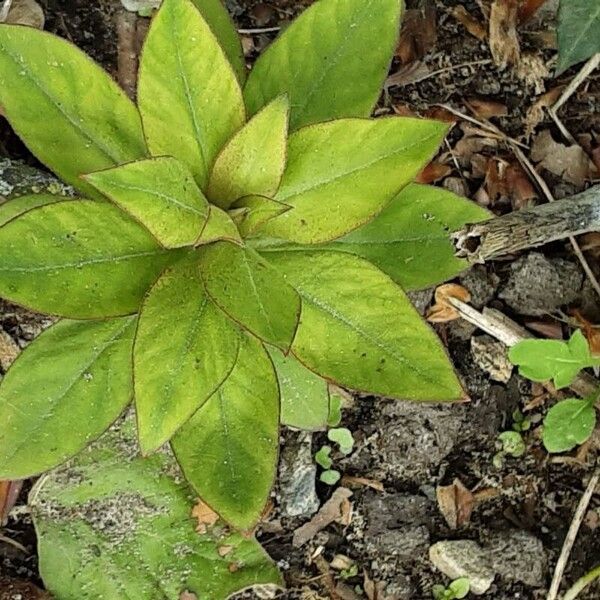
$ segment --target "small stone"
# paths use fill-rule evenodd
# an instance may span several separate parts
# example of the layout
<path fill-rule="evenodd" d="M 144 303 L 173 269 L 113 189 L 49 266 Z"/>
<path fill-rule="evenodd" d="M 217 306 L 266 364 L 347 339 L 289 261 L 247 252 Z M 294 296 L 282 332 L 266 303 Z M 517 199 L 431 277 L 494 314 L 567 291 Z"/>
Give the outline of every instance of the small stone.
<path fill-rule="evenodd" d="M 20 349 L 16 342 L 2 329 L 0 327 L 0 369 L 5 373 L 20 353 Z"/>
<path fill-rule="evenodd" d="M 484 265 L 475 265 L 465 273 L 459 279 L 462 286 L 468 290 L 471 296 L 470 302 L 474 307 L 479 309 L 488 304 L 494 297 L 498 283 L 498 276 L 489 273 Z"/>
<path fill-rule="evenodd" d="M 545 578 L 547 558 L 542 542 L 529 532 L 522 530 L 512 530 L 495 533 L 485 541 L 485 551 L 494 571 L 503 578 L 510 581 L 518 581 L 532 587 L 542 587 L 545 582 Z"/>
<path fill-rule="evenodd" d="M 532 252 L 511 264 L 511 273 L 507 282 L 501 290 L 498 296 L 509 306 L 519 314 L 534 316 L 542 316 L 574 301 L 580 293 L 583 281 L 583 275 L 578 265 L 563 259 L 547 259 L 542 253 Z"/>
<path fill-rule="evenodd" d="M 280 484 L 281 508 L 283 514 L 290 517 L 301 516 L 310 516 L 318 510 L 320 504 L 316 492 L 315 484 L 317 471 L 317 467 L 312 457 L 312 435 L 308 432 L 300 432 L 291 434 L 283 448 L 280 466 Z"/>
<path fill-rule="evenodd" d="M 471 338 L 471 353 L 476 364 L 483 370 L 488 373 L 491 379 L 503 383 L 507 383 L 510 379 L 513 369 L 512 363 L 508 360 L 506 347 L 502 343 L 487 335 L 476 336 Z"/>
<path fill-rule="evenodd" d="M 492 585 L 495 575 L 494 571 L 484 550 L 475 542 L 468 540 L 440 541 L 429 548 L 429 557 L 434 566 L 451 579 L 465 577 L 469 579 L 471 593 L 478 595 L 484 594 Z"/>

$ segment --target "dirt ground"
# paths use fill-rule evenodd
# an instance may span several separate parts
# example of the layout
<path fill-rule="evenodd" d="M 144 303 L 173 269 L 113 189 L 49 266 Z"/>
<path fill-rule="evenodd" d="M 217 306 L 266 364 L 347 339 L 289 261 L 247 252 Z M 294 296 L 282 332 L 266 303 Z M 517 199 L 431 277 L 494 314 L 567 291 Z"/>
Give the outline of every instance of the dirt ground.
<path fill-rule="evenodd" d="M 541 445 L 539 423 L 554 399 L 510 371 L 497 344 L 473 326 L 458 320 L 436 326 L 463 380 L 471 402 L 450 406 L 414 404 L 371 397 L 348 397 L 342 420 L 356 438 L 355 450 L 350 456 L 335 455 L 336 467 L 346 476 L 341 482 L 353 492 L 341 522 L 332 523 L 299 548 L 293 545 L 293 533 L 331 497 L 334 489 L 315 480 L 316 470 L 312 455 L 326 440 L 325 435 L 284 431 L 279 483 L 273 494 L 273 508 L 257 537 L 283 570 L 288 587 L 278 598 L 354 598 L 413 600 L 431 598 L 431 586 L 449 581 L 429 560 L 429 548 L 438 542 L 465 540 L 475 576 L 491 569 L 496 578 L 481 599 L 545 599 L 563 539 L 596 462 L 599 441 L 596 436 L 578 454 L 550 458 Z M 519 26 L 520 54 L 517 63 L 500 66 L 490 51 L 487 24 L 490 2 L 483 0 L 409 1 L 405 29 L 377 114 L 414 114 L 457 120 L 446 146 L 421 179 L 459 192 L 500 214 L 545 200 L 542 192 L 522 167 L 505 135 L 519 141 L 557 199 L 576 193 L 600 175 L 600 71 L 591 75 L 563 107 L 559 116 L 579 145 L 566 141 L 544 109 L 556 99 L 578 68 L 556 79 L 551 72 L 555 54 L 553 1 L 533 19 Z M 560 242 L 471 269 L 457 281 L 471 292 L 473 307 L 494 307 L 542 336 L 563 337 L 572 323 L 574 307 L 590 322 L 600 323 L 600 304 L 568 244 Z M 110 0 L 44 0 L 48 29 L 72 40 L 117 75 L 116 3 Z M 25 547 L 27 554 L 0 539 L 0 576 L 42 585 L 36 571 L 35 538 L 27 515 L 18 513 L 0 533 Z M 563 577 L 568 585 L 600 562 L 600 496 L 595 495 L 589 507 Z M 227 0 L 240 29 L 278 28 L 311 1 L 273 0 L 266 3 Z M 493 465 L 499 433 L 511 428 L 513 411 L 519 407 L 534 423 L 525 436 L 527 451 L 522 458 L 507 457 L 501 466 Z M 22 346 L 35 337 L 48 321 L 0 302 L 0 327 Z M 37 164 L 4 123 L 0 124 L 0 156 Z M 444 518 L 439 503 L 439 487 L 455 484 L 458 524 Z M 249 62 L 272 38 L 272 33 L 255 33 L 244 38 Z M 583 241 L 592 267 L 598 273 L 599 239 L 591 237 Z M 39 597 L 32 590 L 0 588 L 0 600 Z M 433 289 L 412 295 L 416 305 L 423 311 L 431 302 Z M 600 598 L 600 584 L 578 596 L 583 600 Z M 477 120 L 480 125 L 455 116 L 441 104 Z M 561 167 L 550 160 L 556 154 L 565 157 Z M 17 505 L 26 503 L 27 484 Z M 501 136 L 480 124 L 496 126 Z M 247 592 L 242 597 L 261 597 Z"/>

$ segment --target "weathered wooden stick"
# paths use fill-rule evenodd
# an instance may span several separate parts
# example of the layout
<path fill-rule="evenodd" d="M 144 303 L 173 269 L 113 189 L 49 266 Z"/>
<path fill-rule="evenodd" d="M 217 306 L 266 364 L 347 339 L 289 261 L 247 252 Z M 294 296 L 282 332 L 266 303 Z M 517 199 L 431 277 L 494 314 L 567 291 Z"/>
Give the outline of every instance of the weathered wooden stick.
<path fill-rule="evenodd" d="M 600 185 L 596 185 L 581 193 L 565 199 L 514 212 L 476 224 L 469 224 L 452 235 L 457 257 L 466 258 L 470 263 L 483 263 L 487 260 L 529 248 L 540 246 L 550 242 L 594 231 L 600 231 Z"/>

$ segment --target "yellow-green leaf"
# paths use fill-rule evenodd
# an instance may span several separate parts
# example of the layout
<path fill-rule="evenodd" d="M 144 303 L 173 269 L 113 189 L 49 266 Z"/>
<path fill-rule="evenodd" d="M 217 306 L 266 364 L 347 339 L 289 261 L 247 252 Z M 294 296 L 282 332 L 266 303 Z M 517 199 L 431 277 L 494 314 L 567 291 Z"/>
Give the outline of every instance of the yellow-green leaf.
<path fill-rule="evenodd" d="M 181 262 L 166 271 L 153 287 L 142 305 L 134 351 L 135 397 L 140 446 L 145 454 L 155 451 L 171 437 L 217 389 L 230 373 L 236 361 L 239 345 L 239 329 L 207 296 L 200 276 L 197 261 L 190 260 Z"/>
<path fill-rule="evenodd" d="M 289 103 L 286 96 L 280 96 L 256 115 L 230 139 L 217 158 L 210 176 L 207 195 L 211 202 L 222 208 L 228 208 L 237 200 L 244 196 L 253 195 L 273 196 L 279 186 L 285 165 Z"/>
<path fill-rule="evenodd" d="M 327 427 L 329 413 L 329 392 L 327 382 L 322 378 L 304 366 L 291 354 L 285 355 L 277 349 L 270 347 L 268 351 L 275 367 L 279 384 L 281 397 L 281 424 L 305 430 L 319 430 Z"/>
<path fill-rule="evenodd" d="M 257 61 L 248 78 L 245 90 L 245 97 L 250 114 L 254 114 L 279 94 L 288 92 L 291 105 L 290 125 L 292 130 L 308 124 L 344 117 L 365 117 L 370 115 L 379 97 L 397 42 L 402 0 L 319 0 L 291 24 Z"/>
<path fill-rule="evenodd" d="M 143 158 L 147 153 L 139 114 L 135 106 L 107 73 L 92 61 L 87 55 L 65 40 L 33 28 L 10 25 L 0 25 L 0 105 L 12 126 L 34 155 L 63 179 L 88 195 L 98 196 L 94 189 L 78 177 L 82 174 L 114 166 L 121 163 Z"/>
<path fill-rule="evenodd" d="M 235 204 L 231 212 L 233 220 L 236 224 L 240 234 L 245 238 L 253 235 L 267 222 L 273 218 L 285 212 L 292 207 L 263 196 L 249 196 L 242 199 Z"/>
<path fill-rule="evenodd" d="M 184 164 L 171 157 L 160 157 L 130 163 L 114 168 L 86 175 L 86 179 L 99 191 L 131 215 L 148 229 L 162 245 L 168 248 L 175 248 L 193 244 L 197 239 L 208 218 L 209 208 L 208 201 L 196 184 L 192 174 Z"/>
<path fill-rule="evenodd" d="M 196 246 L 207 245 L 217 241 L 221 241 L 225 240 L 234 243 L 241 243 L 242 239 L 234 221 L 228 213 L 214 205 L 210 205 L 209 215 L 205 225 L 199 237 L 196 242 Z"/>
<path fill-rule="evenodd" d="M 260 338 L 287 351 L 291 343 L 297 326 L 300 309 L 300 297 L 279 273 L 254 251 L 228 242 L 219 242 L 205 248 L 201 265 L 203 278 L 208 293 L 219 307 L 243 327 Z"/>
<path fill-rule="evenodd" d="M 463 395 L 461 387 L 439 339 L 421 318 L 404 293 L 390 278 L 361 258 L 338 252 L 316 251 L 311 253 L 278 253 L 268 258 L 295 288 L 302 298 L 302 312 L 292 351 L 304 364 L 327 379 L 352 389 L 409 400 L 444 401 L 459 400 Z"/>
<path fill-rule="evenodd" d="M 49 194 L 35 194 L 17 197 L 0 204 L 0 227 L 21 215 L 33 209 L 57 202 L 64 201 L 66 197 Z"/>
<path fill-rule="evenodd" d="M 321 243 L 335 239 L 359 227 L 373 218 L 411 181 L 431 158 L 441 142 L 447 129 L 445 124 L 431 120 L 395 117 L 375 120 L 357 119 L 339 120 L 304 128 L 290 136 L 288 147 L 288 159 L 281 185 L 274 199 L 294 208 L 271 220 L 264 227 L 260 235 L 274 237 L 305 244 Z"/>
<path fill-rule="evenodd" d="M 69 459 L 102 434 L 131 401 L 132 393 L 131 355 L 136 317 L 126 317 L 101 321 L 62 321 L 40 335 L 19 357 L 0 384 L 0 479 L 24 479 L 48 470 Z"/>
<path fill-rule="evenodd" d="M 165 267 L 180 257 L 183 251 L 166 250 L 142 227 L 117 207 L 109 203 L 78 199 L 58 202 L 39 207 L 23 214 L 0 228 L 0 247 L 3 251 L 0 266 L 0 296 L 36 311 L 74 318 L 93 318 L 124 315 L 137 312 L 145 293 Z"/>
<path fill-rule="evenodd" d="M 201 13 L 215 35 L 235 71 L 240 82 L 244 84 L 247 74 L 246 64 L 240 38 L 237 32 L 233 21 L 226 8 L 221 0 L 193 0 L 194 4 Z"/>
<path fill-rule="evenodd" d="M 279 395 L 276 377 L 269 357 L 259 340 L 243 334 L 237 362 L 229 378 L 180 431 L 172 439 L 172 447 L 186 478 L 205 502 L 234 527 L 243 530 L 251 529 L 258 520 L 266 503 L 275 475 L 278 450 Z"/>
<path fill-rule="evenodd" d="M 187 165 L 192 171 L 200 187 L 204 189 L 213 161 L 224 144 L 244 123 L 245 111 L 240 86 L 229 62 L 211 29 L 190 0 L 165 0 L 154 19 L 144 45 L 140 67 L 138 99 L 148 145 L 152 154 L 173 156 Z"/>

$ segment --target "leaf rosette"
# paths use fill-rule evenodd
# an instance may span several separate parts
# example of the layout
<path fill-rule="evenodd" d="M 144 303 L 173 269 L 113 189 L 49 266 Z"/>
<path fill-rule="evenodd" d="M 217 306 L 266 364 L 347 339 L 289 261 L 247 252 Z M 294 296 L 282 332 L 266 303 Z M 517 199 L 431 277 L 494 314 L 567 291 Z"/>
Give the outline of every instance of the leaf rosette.
<path fill-rule="evenodd" d="M 487 212 L 449 192 L 411 183 L 436 152 L 448 129 L 438 121 L 398 117 L 371 119 L 396 43 L 402 4 L 401 0 L 319 0 L 283 32 L 247 75 L 240 44 L 228 16 L 219 1 L 165 0 L 154 17 L 141 56 L 137 105 L 88 57 L 61 38 L 23 27 L 0 25 L 0 104 L 11 125 L 38 159 L 78 191 L 78 198 L 15 198 L 0 206 L 0 296 L 31 309 L 63 318 L 32 343 L 5 376 L 0 387 L 0 479 L 25 478 L 58 466 L 101 436 L 133 400 L 141 454 L 150 455 L 169 442 L 189 485 L 236 530 L 251 530 L 259 520 L 275 477 L 280 424 L 312 430 L 326 428 L 329 411 L 328 382 L 358 391 L 417 401 L 458 401 L 464 393 L 439 339 L 413 308 L 404 290 L 425 288 L 457 275 L 467 265 L 454 257 L 447 231 L 487 217 Z"/>

